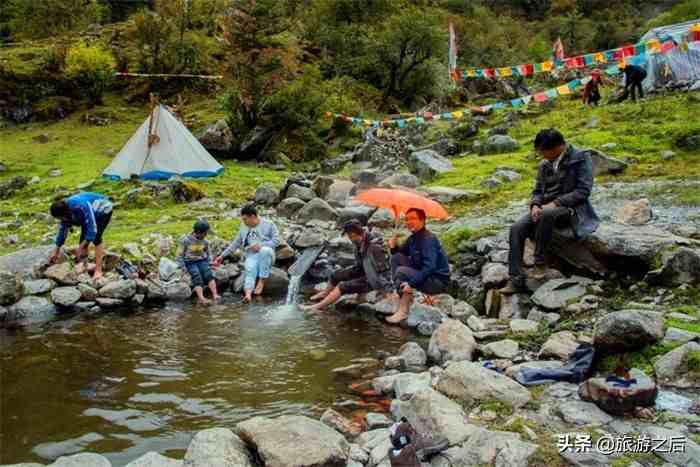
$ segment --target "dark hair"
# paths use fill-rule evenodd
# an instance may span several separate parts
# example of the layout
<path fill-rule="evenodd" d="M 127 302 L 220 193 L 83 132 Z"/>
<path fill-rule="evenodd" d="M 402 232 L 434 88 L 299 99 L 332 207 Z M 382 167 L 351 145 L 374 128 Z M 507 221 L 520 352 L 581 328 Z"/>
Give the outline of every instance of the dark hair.
<path fill-rule="evenodd" d="M 257 208 L 252 204 L 246 204 L 241 210 L 241 215 L 253 216 L 257 216 L 258 214 Z"/>
<path fill-rule="evenodd" d="M 205 233 L 209 231 L 210 229 L 210 225 L 205 221 L 201 220 L 196 222 L 195 223 L 193 227 L 194 232 L 201 233 Z"/>
<path fill-rule="evenodd" d="M 346 222 L 343 226 L 343 232 L 346 234 L 352 233 L 357 234 L 362 234 L 364 230 L 362 225 L 357 219 L 353 219 Z"/>
<path fill-rule="evenodd" d="M 68 203 L 64 200 L 58 200 L 53 202 L 50 208 L 50 213 L 54 218 L 58 218 L 60 219 L 65 217 L 69 212 L 69 208 Z"/>
<path fill-rule="evenodd" d="M 534 141 L 534 145 L 535 149 L 542 150 L 549 150 L 566 144 L 564 137 L 559 131 L 553 128 L 549 128 L 540 131 L 536 136 Z"/>
<path fill-rule="evenodd" d="M 426 212 L 421 209 L 415 208 L 411 208 L 405 213 L 407 214 L 411 212 L 415 212 L 418 216 L 421 221 L 425 221 L 426 219 Z"/>

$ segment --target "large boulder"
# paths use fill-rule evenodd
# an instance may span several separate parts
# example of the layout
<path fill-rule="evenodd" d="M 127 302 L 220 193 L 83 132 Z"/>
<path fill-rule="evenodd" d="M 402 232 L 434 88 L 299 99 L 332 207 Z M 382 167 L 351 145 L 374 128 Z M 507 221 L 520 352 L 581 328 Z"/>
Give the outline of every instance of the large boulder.
<path fill-rule="evenodd" d="M 0 271 L 0 305 L 9 305 L 18 301 L 22 293 L 22 284 L 15 274 L 4 271 Z"/>
<path fill-rule="evenodd" d="M 372 207 L 363 205 L 356 205 L 337 209 L 338 217 L 337 221 L 339 226 L 343 225 L 347 222 L 354 219 L 359 221 L 361 224 L 365 225 L 368 223 L 369 219 L 376 209 Z"/>
<path fill-rule="evenodd" d="M 412 426 L 420 433 L 428 433 L 435 439 L 447 439 L 451 446 L 460 444 L 470 437 L 478 428 L 467 423 L 467 417 L 460 405 L 432 388 L 426 388 L 417 391 L 405 400 L 396 399 L 392 404 L 392 409 L 395 419 L 405 417 Z"/>
<path fill-rule="evenodd" d="M 303 201 L 307 202 L 317 197 L 316 194 L 312 188 L 296 184 L 293 184 L 288 187 L 287 192 L 287 198 L 297 198 Z"/>
<path fill-rule="evenodd" d="M 118 299 L 128 299 L 137 293 L 136 282 L 133 280 L 129 279 L 127 280 L 119 280 L 114 282 L 110 282 L 99 290 L 99 295 L 103 297 Z"/>
<path fill-rule="evenodd" d="M 414 342 L 409 342 L 400 347 L 398 356 L 403 360 L 404 365 L 408 368 L 424 368 L 427 362 L 427 355 L 421 346 Z"/>
<path fill-rule="evenodd" d="M 214 428 L 201 431 L 196 434 L 189 446 L 185 455 L 183 467 L 253 467 L 254 465 L 250 454 L 244 442 L 235 434 L 231 430 L 224 428 Z"/>
<path fill-rule="evenodd" d="M 343 436 L 321 422 L 302 416 L 282 416 L 275 419 L 264 417 L 255 417 L 240 423 L 236 427 L 237 433 L 245 442 L 259 457 L 266 467 L 295 467 L 299 466 L 320 467 L 337 467 L 345 465 L 350 452 L 350 446 Z"/>
<path fill-rule="evenodd" d="M 595 403 L 598 407 L 608 413 L 620 416 L 634 412 L 636 407 L 653 407 L 658 393 L 656 383 L 642 371 L 635 368 L 630 371 L 630 376 L 637 381 L 626 388 L 622 389 L 615 382 L 607 382 L 605 378 L 590 378 L 579 386 L 579 395 L 582 400 Z"/>
<path fill-rule="evenodd" d="M 280 202 L 277 206 L 276 211 L 278 216 L 289 218 L 293 218 L 305 205 L 305 202 L 297 198 L 287 198 Z"/>
<path fill-rule="evenodd" d="M 661 257 L 661 267 L 649 273 L 645 279 L 649 283 L 655 285 L 662 285 L 670 287 L 676 287 L 685 284 L 694 285 L 700 283 L 700 253 L 698 250 L 685 247 L 670 250 L 663 253 Z"/>
<path fill-rule="evenodd" d="M 56 307 L 49 301 L 43 297 L 31 296 L 25 296 L 18 302 L 8 308 L 8 312 L 6 322 L 36 323 L 48 320 L 54 317 L 56 313 Z"/>
<path fill-rule="evenodd" d="M 494 288 L 504 284 L 509 279 L 508 267 L 501 263 L 487 263 L 482 267 L 481 274 L 481 280 L 485 288 Z"/>
<path fill-rule="evenodd" d="M 532 298 L 533 302 L 543 308 L 550 310 L 557 310 L 577 301 L 586 294 L 586 288 L 578 281 L 574 279 L 555 279 L 547 282 L 536 290 Z"/>
<path fill-rule="evenodd" d="M 289 284 L 289 277 L 286 271 L 277 267 L 273 267 L 269 278 L 265 281 L 264 294 L 274 296 L 282 296 L 286 294 Z M 236 292 L 240 292 L 243 290 L 244 280 L 244 274 L 241 274 L 236 280 L 233 287 Z"/>
<path fill-rule="evenodd" d="M 642 436 L 652 440 L 653 445 L 658 445 L 659 449 L 655 450 L 654 453 L 661 458 L 672 465 L 687 467 L 700 467 L 700 445 L 691 438 L 685 433 L 680 432 L 653 425 L 649 425 L 642 429 Z"/>
<path fill-rule="evenodd" d="M 78 282 L 78 276 L 75 270 L 69 262 L 53 265 L 46 269 L 44 276 L 55 281 L 60 284 L 67 285 L 76 285 Z"/>
<path fill-rule="evenodd" d="M 611 350 L 634 350 L 659 341 L 664 338 L 665 328 L 663 314 L 644 310 L 623 310 L 610 313 L 606 315 L 596 323 L 594 335 L 594 343 L 596 347 Z"/>
<path fill-rule="evenodd" d="M 488 138 L 485 143 L 480 146 L 480 153 L 483 155 L 504 153 L 516 151 L 519 147 L 518 141 L 507 135 L 493 135 Z"/>
<path fill-rule="evenodd" d="M 608 156 L 594 149 L 587 149 L 592 159 L 594 170 L 594 176 L 603 175 L 615 175 L 624 172 L 629 165 L 625 162 Z"/>
<path fill-rule="evenodd" d="M 449 172 L 453 170 L 453 166 L 451 161 L 432 150 L 423 150 L 411 153 L 408 163 L 409 170 L 421 180 L 430 180 L 441 174 Z"/>
<path fill-rule="evenodd" d="M 539 358 L 556 358 L 563 361 L 567 361 L 576 350 L 579 345 L 575 335 L 569 331 L 560 331 L 550 336 L 542 346 L 539 353 Z"/>
<path fill-rule="evenodd" d="M 694 368 L 694 374 L 690 375 L 689 360 L 691 355 L 697 356 L 700 355 L 700 343 L 691 341 L 667 353 L 657 360 L 654 366 L 656 375 L 663 384 L 678 387 L 700 387 L 700 371 Z"/>
<path fill-rule="evenodd" d="M 296 220 L 300 223 L 305 223 L 313 220 L 330 221 L 336 221 L 338 216 L 337 211 L 325 201 L 319 198 L 315 198 L 310 201 L 296 213 Z"/>
<path fill-rule="evenodd" d="M 278 192 L 275 188 L 271 183 L 263 183 L 257 187 L 255 192 L 254 199 L 255 203 L 259 205 L 273 205 L 276 201 L 278 196 Z"/>
<path fill-rule="evenodd" d="M 489 358 L 506 359 L 511 360 L 517 356 L 519 352 L 519 346 L 518 342 L 508 339 L 498 341 L 489 343 L 483 346 L 481 350 L 484 355 Z"/>
<path fill-rule="evenodd" d="M 450 362 L 443 372 L 439 374 L 432 386 L 442 393 L 467 405 L 472 405 L 489 400 L 495 399 L 516 408 L 521 407 L 531 400 L 530 392 L 524 387 L 510 378 L 495 371 L 485 368 L 479 363 L 462 361 L 460 362 Z"/>
<path fill-rule="evenodd" d="M 317 196 L 323 199 L 325 199 L 328 194 L 330 188 L 336 180 L 329 176 L 324 176 L 322 175 L 315 178 L 312 184 L 312 188 L 316 195 Z"/>
<path fill-rule="evenodd" d="M 250 159 L 254 158 L 258 158 L 261 153 L 268 143 L 273 134 L 273 130 L 269 128 L 258 126 L 249 131 L 240 145 L 239 150 L 239 156 Z"/>
<path fill-rule="evenodd" d="M 380 186 L 389 188 L 397 186 L 402 187 L 413 189 L 417 188 L 420 184 L 419 179 L 414 175 L 410 173 L 398 173 L 389 176 L 380 182 Z"/>
<path fill-rule="evenodd" d="M 401 399 L 408 395 L 411 395 L 422 389 L 429 388 L 431 387 L 431 376 L 429 372 L 426 371 L 421 373 L 401 373 L 396 376 L 393 381 L 393 393 L 397 399 Z"/>
<path fill-rule="evenodd" d="M 474 190 L 467 190 L 445 187 L 428 187 L 421 190 L 428 195 L 427 196 L 441 203 L 446 204 L 458 201 L 467 201 L 476 199 L 483 195 L 483 192 Z"/>
<path fill-rule="evenodd" d="M 567 423 L 579 426 L 599 426 L 609 424 L 613 419 L 611 416 L 604 412 L 593 403 L 577 400 L 562 400 L 554 411 Z"/>
<path fill-rule="evenodd" d="M 453 319 L 447 319 L 437 328 L 431 337 L 428 348 L 428 357 L 436 363 L 441 364 L 449 361 L 472 360 L 474 351 L 476 348 L 476 342 L 470 329 L 461 322 Z"/>
<path fill-rule="evenodd" d="M 324 198 L 327 202 L 334 206 L 345 206 L 350 199 L 351 195 L 355 188 L 355 184 L 350 181 L 342 180 L 335 180 L 328 188 L 326 196 Z"/>
<path fill-rule="evenodd" d="M 233 134 L 226 121 L 222 119 L 213 124 L 209 125 L 201 134 L 198 138 L 200 143 L 212 154 L 227 155 L 233 150 Z"/>
<path fill-rule="evenodd" d="M 25 280 L 22 285 L 24 295 L 40 295 L 49 292 L 56 287 L 56 283 L 49 279 L 37 279 L 35 280 Z"/>
<path fill-rule="evenodd" d="M 183 460 L 177 460 L 167 457 L 155 452 L 148 452 L 148 453 L 127 464 L 126 467 L 183 467 Z"/>
<path fill-rule="evenodd" d="M 519 434 L 514 432 L 489 431 L 483 428 L 478 428 L 463 445 L 453 447 L 444 452 L 444 457 L 438 456 L 432 465 L 436 467 L 463 466 L 474 466 L 493 465 L 499 467 L 528 467 L 529 463 L 529 458 L 537 451 L 538 445 L 522 441 Z M 445 461 L 450 458 L 450 462 Z"/>
<path fill-rule="evenodd" d="M 49 467 L 111 467 L 111 463 L 105 457 L 98 454 L 90 453 L 80 453 L 69 456 L 64 456 L 60 457 L 51 464 L 49 464 Z"/>
<path fill-rule="evenodd" d="M 68 307 L 73 305 L 78 302 L 81 298 L 81 292 L 75 287 L 67 286 L 69 287 L 60 287 L 56 288 L 51 291 L 51 298 L 53 303 L 64 307 Z"/>
<path fill-rule="evenodd" d="M 652 218 L 652 212 L 649 201 L 648 199 L 644 198 L 634 201 L 626 201 L 617 211 L 615 215 L 615 220 L 620 223 L 630 225 L 643 225 L 648 223 Z"/>

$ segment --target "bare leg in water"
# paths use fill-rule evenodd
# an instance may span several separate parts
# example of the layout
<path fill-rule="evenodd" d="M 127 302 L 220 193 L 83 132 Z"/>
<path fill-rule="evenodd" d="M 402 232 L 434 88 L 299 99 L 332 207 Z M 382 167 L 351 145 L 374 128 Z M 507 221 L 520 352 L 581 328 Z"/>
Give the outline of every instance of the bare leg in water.
<path fill-rule="evenodd" d="M 310 299 L 312 301 L 318 301 L 323 299 L 327 297 L 335 287 L 335 286 L 330 283 L 329 283 L 325 289 L 312 296 Z"/>
<path fill-rule="evenodd" d="M 305 306 L 299 307 L 303 310 L 308 311 L 325 311 L 325 308 L 333 304 L 341 297 L 341 293 L 340 288 L 336 286 L 332 289 L 330 293 L 325 296 L 322 301 L 316 304 L 309 306 Z"/>

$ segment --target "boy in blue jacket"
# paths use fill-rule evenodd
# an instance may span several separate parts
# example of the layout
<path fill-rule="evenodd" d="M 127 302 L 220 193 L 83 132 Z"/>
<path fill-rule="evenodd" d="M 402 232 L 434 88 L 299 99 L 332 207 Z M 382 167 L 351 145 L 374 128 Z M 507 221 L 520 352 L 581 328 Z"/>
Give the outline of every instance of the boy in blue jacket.
<path fill-rule="evenodd" d="M 392 324 L 397 324 L 407 318 L 413 299 L 413 290 L 418 290 L 428 295 L 435 295 L 444 293 L 449 289 L 450 277 L 449 262 L 442 246 L 436 236 L 426 228 L 426 217 L 425 212 L 419 209 L 411 209 L 406 212 L 405 223 L 412 233 L 403 245 L 398 245 L 398 234 L 389 240 L 392 256 L 391 262 L 394 273 L 394 282 L 397 286 L 400 297 L 398 310 L 385 320 Z"/>
<path fill-rule="evenodd" d="M 53 203 L 50 208 L 51 215 L 61 221 L 58 233 L 55 240 L 56 249 L 50 257 L 48 262 L 53 263 L 58 259 L 68 234 L 74 226 L 80 226 L 81 230 L 80 243 L 75 252 L 76 261 L 79 261 L 87 255 L 90 243 L 95 244 L 95 271 L 93 275 L 93 281 L 103 276 L 102 265 L 104 254 L 103 235 L 112 217 L 113 203 L 104 195 L 97 193 L 83 192 Z"/>

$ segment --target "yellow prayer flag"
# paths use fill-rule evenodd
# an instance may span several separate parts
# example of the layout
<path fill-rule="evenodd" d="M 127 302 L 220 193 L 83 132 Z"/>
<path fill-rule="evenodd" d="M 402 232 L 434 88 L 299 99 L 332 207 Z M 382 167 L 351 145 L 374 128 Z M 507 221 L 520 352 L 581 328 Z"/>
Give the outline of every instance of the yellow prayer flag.
<path fill-rule="evenodd" d="M 372 125 L 372 121 L 367 119 L 366 119 L 363 121 L 365 125 L 370 126 Z"/>
<path fill-rule="evenodd" d="M 571 90 L 568 85 L 563 85 L 557 88 L 557 90 L 558 94 L 562 95 L 566 95 L 571 94 Z"/>
<path fill-rule="evenodd" d="M 512 74 L 512 69 L 508 67 L 499 68 L 500 76 L 511 76 Z"/>
<path fill-rule="evenodd" d="M 607 60 L 604 53 L 600 52 L 599 52 L 597 53 L 596 53 L 594 58 L 597 63 L 606 63 L 607 61 Z"/>
<path fill-rule="evenodd" d="M 463 114 L 463 112 L 461 111 L 455 111 L 457 112 L 452 112 L 452 114 L 453 118 L 458 119 L 462 118 Z"/>
<path fill-rule="evenodd" d="M 700 23 L 696 23 L 698 24 L 695 24 L 690 27 L 690 31 L 693 32 L 700 32 Z"/>
<path fill-rule="evenodd" d="M 542 63 L 542 70 L 545 71 L 551 71 L 553 67 L 553 63 L 550 61 L 546 61 Z"/>
<path fill-rule="evenodd" d="M 660 53 L 661 51 L 661 44 L 659 40 L 657 39 L 652 39 L 646 43 L 647 52 L 650 53 Z"/>
<path fill-rule="evenodd" d="M 467 71 L 467 75 L 470 77 L 475 77 L 476 75 L 476 70 L 474 69 L 470 69 Z"/>

